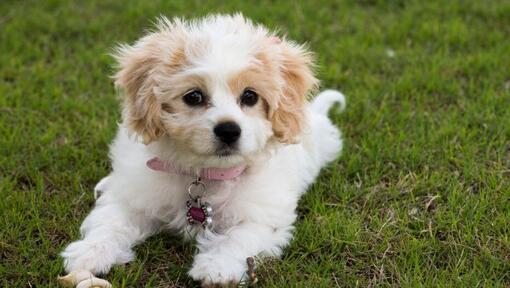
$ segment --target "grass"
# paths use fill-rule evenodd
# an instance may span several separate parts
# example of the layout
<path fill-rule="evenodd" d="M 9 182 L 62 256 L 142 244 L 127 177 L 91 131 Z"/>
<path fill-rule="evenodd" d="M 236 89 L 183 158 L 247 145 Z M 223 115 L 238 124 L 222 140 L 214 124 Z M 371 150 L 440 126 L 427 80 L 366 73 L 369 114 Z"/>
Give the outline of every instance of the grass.
<path fill-rule="evenodd" d="M 318 181 L 300 203 L 295 238 L 282 259 L 269 261 L 259 269 L 259 287 L 315 287 L 352 286 L 447 287 L 510 286 L 510 5 L 509 1 L 310 1 L 306 3 L 262 1 L 225 2 L 215 1 L 0 1 L 0 185 L 0 285 L 7 287 L 56 287 L 55 276 L 63 273 L 62 262 L 58 255 L 65 245 L 78 237 L 79 225 L 93 205 L 92 186 L 108 172 L 107 147 L 115 132 L 119 114 L 118 103 L 110 77 L 113 63 L 108 53 L 117 42 L 134 42 L 159 14 L 193 17 L 209 13 L 242 11 L 248 16 L 271 27 L 279 27 L 297 41 L 307 41 L 318 56 L 323 87 L 338 87 L 348 96 L 348 110 L 332 117 L 345 134 L 345 150 L 340 159 L 323 171 Z M 116 267 L 106 277 L 118 287 L 197 287 L 186 275 L 195 248 L 169 235 L 154 236 L 136 248 L 137 260 L 123 267 Z"/>

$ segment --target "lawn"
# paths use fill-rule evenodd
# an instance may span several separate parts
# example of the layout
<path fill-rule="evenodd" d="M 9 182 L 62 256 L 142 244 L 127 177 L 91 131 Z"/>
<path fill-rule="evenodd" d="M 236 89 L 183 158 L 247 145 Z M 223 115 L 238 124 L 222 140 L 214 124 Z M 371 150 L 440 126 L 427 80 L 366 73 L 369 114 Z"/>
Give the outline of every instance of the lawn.
<path fill-rule="evenodd" d="M 158 15 L 194 17 L 213 12 L 242 12 L 250 18 L 287 33 L 292 39 L 308 42 L 319 58 L 318 73 L 324 87 L 340 88 L 349 99 L 346 112 L 331 115 L 344 134 L 345 148 L 341 157 L 325 170 L 300 203 L 295 238 L 282 259 L 267 261 L 258 271 L 259 287 L 351 287 L 355 286 L 446 287 L 510 286 L 510 1 L 304 1 L 300 4 L 293 1 L 79 1 L 4 1 L 0 5 L 0 284 L 6 287 L 56 287 L 56 276 L 64 273 L 59 253 L 65 245 L 79 236 L 79 225 L 94 204 L 92 188 L 109 170 L 108 145 L 114 135 L 119 117 L 118 99 L 111 80 L 113 59 L 108 54 L 117 43 L 135 41 Z M 115 267 L 106 277 L 117 287 L 188 287 L 199 286 L 186 276 L 195 248 L 170 234 L 154 236 L 136 248 L 137 259 L 128 265 Z"/>

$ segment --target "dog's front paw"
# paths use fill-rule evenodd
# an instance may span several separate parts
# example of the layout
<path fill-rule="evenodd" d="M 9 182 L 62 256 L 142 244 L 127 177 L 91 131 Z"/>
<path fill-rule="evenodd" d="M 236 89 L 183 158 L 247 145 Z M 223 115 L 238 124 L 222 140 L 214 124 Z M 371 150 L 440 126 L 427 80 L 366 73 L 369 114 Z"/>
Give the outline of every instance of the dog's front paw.
<path fill-rule="evenodd" d="M 236 287 L 239 282 L 243 281 L 246 277 L 246 266 L 245 261 L 239 260 L 229 256 L 221 255 L 203 254 L 199 254 L 195 256 L 192 268 L 189 272 L 189 274 L 195 281 L 200 281 L 203 287 Z"/>
<path fill-rule="evenodd" d="M 64 264 L 67 272 L 84 269 L 83 270 L 91 271 L 94 275 L 107 273 L 113 264 L 120 263 L 125 263 L 131 260 L 134 256 L 131 251 L 123 251 L 110 243 L 106 243 L 97 242 L 97 243 L 80 240 L 70 244 L 61 254 L 64 259 Z"/>

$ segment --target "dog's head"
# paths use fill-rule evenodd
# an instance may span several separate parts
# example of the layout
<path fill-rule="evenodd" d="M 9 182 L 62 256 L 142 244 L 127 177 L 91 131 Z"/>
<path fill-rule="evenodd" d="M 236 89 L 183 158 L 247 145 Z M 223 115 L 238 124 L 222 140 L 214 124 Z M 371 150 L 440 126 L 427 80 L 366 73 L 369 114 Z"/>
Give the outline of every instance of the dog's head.
<path fill-rule="evenodd" d="M 212 161 L 235 162 L 263 150 L 273 140 L 285 143 L 297 142 L 304 125 L 304 107 L 308 92 L 318 84 L 314 76 L 312 55 L 301 45 L 277 37 L 262 26 L 254 24 L 239 14 L 232 16 L 210 16 L 198 21 L 187 22 L 179 19 L 169 20 L 161 17 L 155 31 L 140 39 L 132 46 L 126 45 L 119 47 L 115 54 L 120 68 L 115 76 L 115 84 L 123 90 L 124 100 L 123 122 L 130 130 L 141 136 L 146 144 L 164 139 L 177 152 L 208 163 Z"/>

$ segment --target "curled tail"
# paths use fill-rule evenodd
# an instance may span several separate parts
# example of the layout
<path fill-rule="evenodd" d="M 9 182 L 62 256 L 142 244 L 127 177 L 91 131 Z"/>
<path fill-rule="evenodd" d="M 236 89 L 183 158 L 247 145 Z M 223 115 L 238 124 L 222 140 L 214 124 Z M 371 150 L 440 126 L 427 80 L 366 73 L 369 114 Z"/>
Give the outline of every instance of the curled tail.
<path fill-rule="evenodd" d="M 334 104 L 337 103 L 339 104 L 339 110 L 342 111 L 345 109 L 346 103 L 345 96 L 341 92 L 334 90 L 325 90 L 320 93 L 312 100 L 311 105 L 311 109 L 315 112 L 324 115 L 326 115 Z"/>

